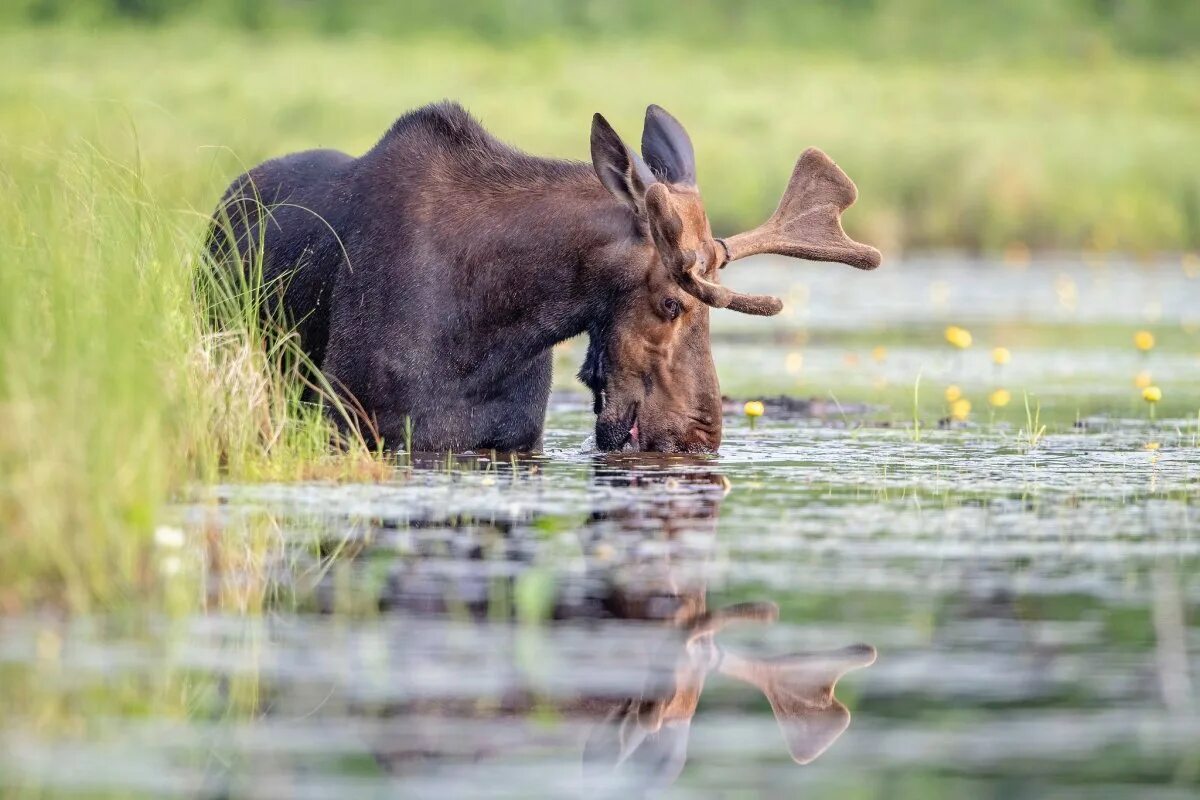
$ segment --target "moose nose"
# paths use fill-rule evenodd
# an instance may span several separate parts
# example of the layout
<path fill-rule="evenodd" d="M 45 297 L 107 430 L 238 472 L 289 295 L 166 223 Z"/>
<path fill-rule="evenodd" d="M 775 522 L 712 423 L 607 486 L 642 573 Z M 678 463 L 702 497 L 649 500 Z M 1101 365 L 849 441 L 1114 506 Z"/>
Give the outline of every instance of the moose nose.
<path fill-rule="evenodd" d="M 615 451 L 621 449 L 630 437 L 630 429 L 621 421 L 609 421 L 605 422 L 597 422 L 596 429 L 596 447 L 602 451 Z"/>
<path fill-rule="evenodd" d="M 632 440 L 635 449 L 641 449 L 641 444 L 638 438 L 638 415 L 640 403 L 632 403 L 622 415 L 614 418 L 604 414 L 597 418 L 595 430 L 597 448 L 602 451 L 614 451 L 619 450 L 628 442 Z"/>

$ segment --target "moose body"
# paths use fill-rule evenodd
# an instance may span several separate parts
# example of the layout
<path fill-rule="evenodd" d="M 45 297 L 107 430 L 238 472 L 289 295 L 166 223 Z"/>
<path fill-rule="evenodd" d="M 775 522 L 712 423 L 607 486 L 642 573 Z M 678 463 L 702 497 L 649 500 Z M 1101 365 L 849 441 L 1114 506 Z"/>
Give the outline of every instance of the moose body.
<path fill-rule="evenodd" d="M 597 444 L 602 448 L 715 451 L 721 439 L 720 393 L 709 347 L 708 306 L 729 306 L 753 313 L 775 313 L 777 300 L 745 296 L 685 273 L 699 261 L 700 274 L 713 279 L 729 248 L 712 238 L 695 183 L 690 141 L 677 122 L 656 106 L 648 110 L 643 163 L 597 114 L 592 125 L 592 164 L 532 157 L 497 141 L 456 104 L 444 103 L 412 111 L 398 119 L 377 145 L 359 158 L 328 150 L 308 151 L 265 162 L 233 181 L 215 215 L 209 246 L 213 256 L 251 272 L 260 253 L 262 278 L 269 289 L 263 312 L 294 327 L 304 350 L 351 409 L 368 438 L 394 447 L 409 442 L 415 450 L 540 449 L 555 343 L 587 332 L 590 346 L 580 377 L 595 396 Z"/>

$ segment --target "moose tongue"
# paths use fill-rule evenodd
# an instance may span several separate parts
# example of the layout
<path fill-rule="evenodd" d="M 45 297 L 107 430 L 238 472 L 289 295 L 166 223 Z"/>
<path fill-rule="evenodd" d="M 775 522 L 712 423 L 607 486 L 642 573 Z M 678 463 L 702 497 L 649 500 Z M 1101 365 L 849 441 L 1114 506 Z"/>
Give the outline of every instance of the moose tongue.
<path fill-rule="evenodd" d="M 638 439 L 639 431 L 637 422 L 635 421 L 630 431 L 630 438 L 636 441 Z"/>

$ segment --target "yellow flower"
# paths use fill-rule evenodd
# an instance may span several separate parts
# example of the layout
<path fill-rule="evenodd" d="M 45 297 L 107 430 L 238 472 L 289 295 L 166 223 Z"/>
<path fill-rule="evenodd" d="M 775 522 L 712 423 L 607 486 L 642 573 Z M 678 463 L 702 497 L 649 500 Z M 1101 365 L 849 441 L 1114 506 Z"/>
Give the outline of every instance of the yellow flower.
<path fill-rule="evenodd" d="M 1155 451 L 1160 449 L 1160 443 L 1152 441 L 1153 442 L 1148 442 L 1144 445 L 1144 449 L 1150 451 Z"/>
<path fill-rule="evenodd" d="M 961 349 L 965 349 L 970 347 L 973 341 L 971 333 L 967 330 L 958 326 L 950 325 L 945 330 L 945 335 L 946 341 L 955 347 Z"/>
<path fill-rule="evenodd" d="M 1137 373 L 1134 379 L 1134 386 L 1142 390 L 1148 387 L 1152 384 L 1152 378 L 1151 373 L 1147 370 L 1142 370 Z"/>
<path fill-rule="evenodd" d="M 1145 401 L 1152 404 L 1158 403 L 1162 398 L 1162 393 L 1160 388 L 1156 386 L 1151 385 L 1143 388 L 1142 396 Z"/>
<path fill-rule="evenodd" d="M 1150 331 L 1142 330 L 1136 333 L 1133 340 L 1137 349 L 1145 352 L 1151 350 L 1155 345 L 1155 337 Z"/>
<path fill-rule="evenodd" d="M 749 421 L 751 430 L 755 430 L 757 419 L 762 416 L 765 412 L 764 404 L 760 401 L 747 401 L 744 406 L 744 412 Z"/>
<path fill-rule="evenodd" d="M 785 364 L 787 372 L 791 374 L 796 374 L 802 371 L 804 358 L 802 352 L 791 352 L 786 355 Z"/>
<path fill-rule="evenodd" d="M 995 347 L 992 352 L 992 360 L 997 365 L 1003 365 L 1008 364 L 1011 360 L 1011 352 L 1005 347 Z"/>
<path fill-rule="evenodd" d="M 956 385 L 950 385 L 945 390 L 944 395 L 947 403 L 953 403 L 959 400 L 962 396 L 961 389 Z"/>
<path fill-rule="evenodd" d="M 989 402 L 993 407 L 1002 408 L 1008 405 L 1011 400 L 1011 395 L 1008 390 L 1001 388 L 993 391 L 989 397 Z"/>
<path fill-rule="evenodd" d="M 961 421 L 967 419 L 971 410 L 971 405 L 970 401 L 964 398 L 960 398 L 951 404 L 951 414 L 954 419 Z"/>
<path fill-rule="evenodd" d="M 887 357 L 887 349 L 882 346 L 875 346 L 872 351 L 872 357 L 874 361 L 880 363 L 885 361 Z"/>

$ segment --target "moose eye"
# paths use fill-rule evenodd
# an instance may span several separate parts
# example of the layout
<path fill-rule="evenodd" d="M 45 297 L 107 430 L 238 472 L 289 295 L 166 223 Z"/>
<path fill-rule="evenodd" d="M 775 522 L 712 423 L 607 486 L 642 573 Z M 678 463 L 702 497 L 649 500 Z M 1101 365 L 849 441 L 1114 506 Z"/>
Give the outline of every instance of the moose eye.
<path fill-rule="evenodd" d="M 682 312 L 682 306 L 680 302 L 673 297 L 667 297 L 662 300 L 662 311 L 669 320 L 675 320 Z"/>

